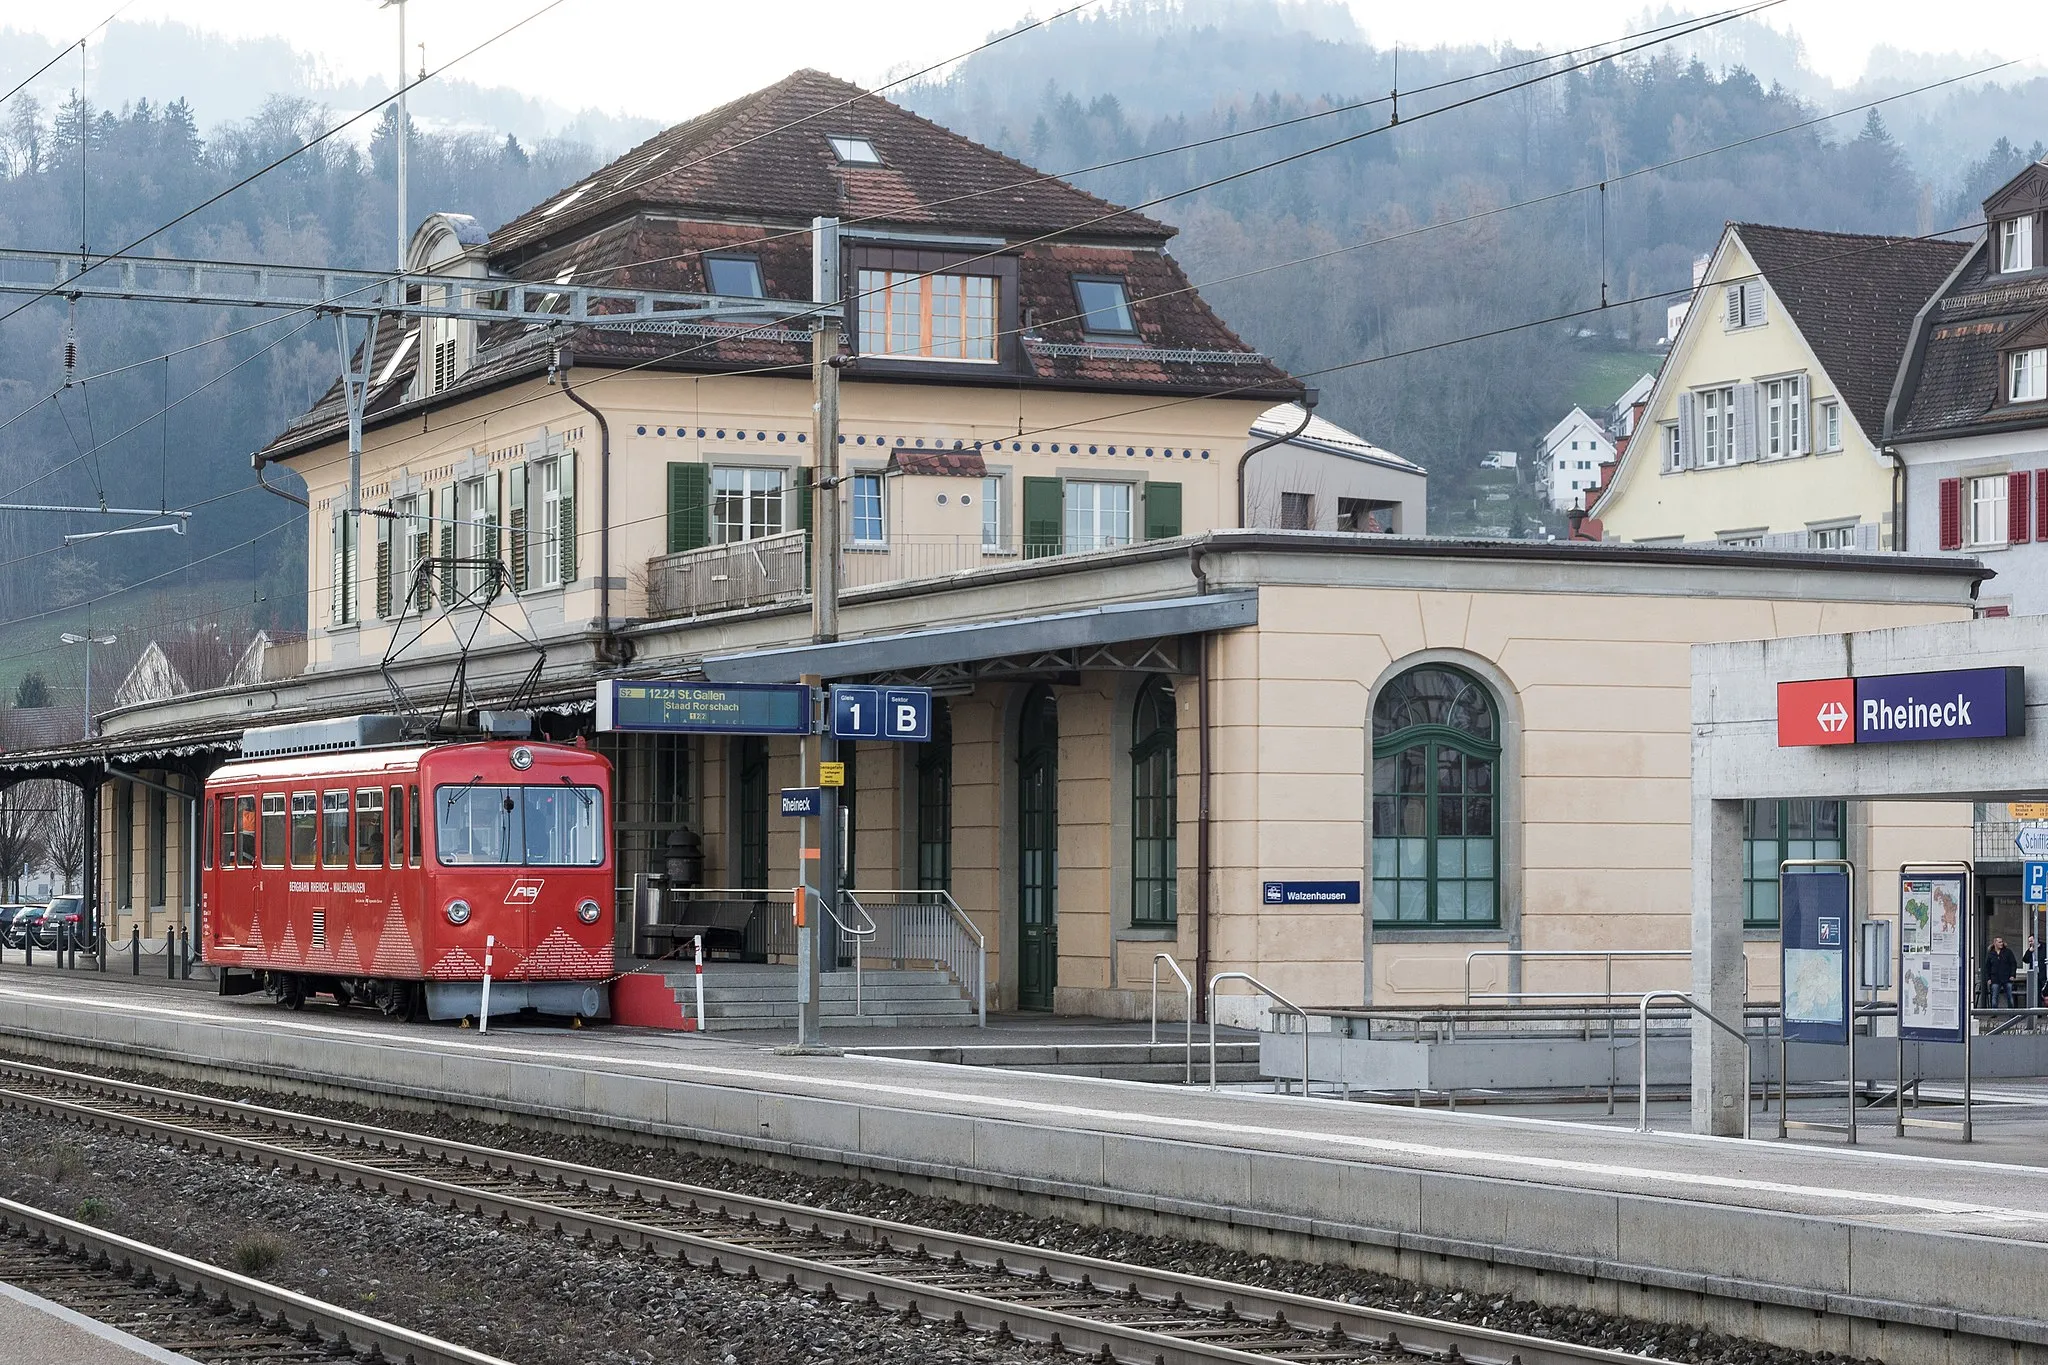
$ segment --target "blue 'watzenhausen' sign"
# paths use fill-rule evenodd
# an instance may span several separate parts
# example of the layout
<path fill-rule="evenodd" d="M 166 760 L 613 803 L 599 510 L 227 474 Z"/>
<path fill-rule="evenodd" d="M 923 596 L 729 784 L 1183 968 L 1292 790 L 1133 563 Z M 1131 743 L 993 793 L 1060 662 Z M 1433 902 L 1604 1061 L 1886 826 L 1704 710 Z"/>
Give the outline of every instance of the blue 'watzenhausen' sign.
<path fill-rule="evenodd" d="M 1997 738 L 2024 735 L 2023 671 L 2019 666 L 1856 678 L 1856 743 L 1869 743 L 1969 738 Z"/>
<path fill-rule="evenodd" d="M 1361 883 L 1357 881 L 1265 881 L 1263 885 L 1262 902 L 1269 905 L 1326 904 L 1361 904 Z"/>

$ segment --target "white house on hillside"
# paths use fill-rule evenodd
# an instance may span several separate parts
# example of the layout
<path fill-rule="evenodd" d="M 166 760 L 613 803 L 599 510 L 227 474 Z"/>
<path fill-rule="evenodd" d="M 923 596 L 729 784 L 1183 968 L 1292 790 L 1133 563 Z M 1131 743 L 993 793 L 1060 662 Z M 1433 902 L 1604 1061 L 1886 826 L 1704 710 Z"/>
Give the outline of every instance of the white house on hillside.
<path fill-rule="evenodd" d="M 1570 413 L 1548 432 L 1539 443 L 1542 459 L 1542 474 L 1551 508 L 1561 511 L 1579 507 L 1583 491 L 1597 486 L 1599 465 L 1614 458 L 1614 442 L 1602 425 L 1576 405 Z"/>

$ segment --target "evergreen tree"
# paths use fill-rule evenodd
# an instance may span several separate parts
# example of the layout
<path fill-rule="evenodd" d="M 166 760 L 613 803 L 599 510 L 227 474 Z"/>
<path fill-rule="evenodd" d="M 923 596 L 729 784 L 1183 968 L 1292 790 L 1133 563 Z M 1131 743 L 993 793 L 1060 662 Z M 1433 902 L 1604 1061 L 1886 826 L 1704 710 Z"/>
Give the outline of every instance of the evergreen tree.
<path fill-rule="evenodd" d="M 17 687 L 14 704 L 18 708 L 42 708 L 52 705 L 48 687 L 41 673 L 32 671 L 23 676 Z"/>

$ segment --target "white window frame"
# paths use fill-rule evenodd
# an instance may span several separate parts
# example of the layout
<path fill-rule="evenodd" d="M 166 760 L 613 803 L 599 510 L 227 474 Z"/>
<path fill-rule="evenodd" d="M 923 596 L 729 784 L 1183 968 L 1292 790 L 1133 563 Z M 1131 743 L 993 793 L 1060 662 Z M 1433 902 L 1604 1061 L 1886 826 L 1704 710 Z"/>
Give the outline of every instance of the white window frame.
<path fill-rule="evenodd" d="M 847 523 L 847 545 L 856 548 L 884 548 L 887 544 L 887 502 L 884 476 L 880 471 L 854 472 L 848 480 Z M 871 500 L 872 507 L 864 510 L 863 503 Z M 871 525 L 863 527 L 864 518 L 871 520 Z M 865 529 L 873 534 L 862 534 Z"/>
<path fill-rule="evenodd" d="M 786 474 L 782 468 L 729 465 L 713 465 L 711 477 L 711 532 L 713 544 L 743 543 L 783 533 L 788 527 L 788 501 L 785 490 Z"/>
<path fill-rule="evenodd" d="M 2007 401 L 2016 403 L 2048 400 L 2048 347 L 2037 347 L 2009 352 L 2007 371 Z"/>
<path fill-rule="evenodd" d="M 494 502 L 495 481 L 491 475 L 485 474 L 461 480 L 455 484 L 456 557 L 460 560 L 483 559 L 488 548 L 489 526 L 497 511 Z M 485 566 L 464 564 L 458 575 L 458 590 L 466 596 L 482 590 L 488 570 Z"/>
<path fill-rule="evenodd" d="M 420 519 L 425 515 L 426 493 L 417 492 L 393 498 L 390 506 L 392 510 L 389 596 L 392 616 L 402 616 L 407 607 L 407 597 L 419 564 L 417 537 Z"/>
<path fill-rule="evenodd" d="M 1122 547 L 1134 543 L 1133 514 L 1136 505 L 1135 486 L 1128 482 L 1100 480 L 1067 480 L 1064 485 L 1063 548 L 1067 554 Z"/>
<path fill-rule="evenodd" d="M 1765 459 L 1782 459 L 1806 453 L 1804 423 L 1804 376 L 1794 375 L 1765 380 L 1760 383 L 1763 419 L 1760 444 Z"/>
<path fill-rule="evenodd" d="M 984 476 L 981 481 L 981 550 L 984 555 L 1004 555 L 1016 553 L 1007 536 L 1005 475 L 993 474 Z"/>
<path fill-rule="evenodd" d="M 2002 547 L 2009 543 L 2008 501 L 2010 481 L 2008 473 L 2000 473 L 1969 477 L 1965 483 L 1968 544 L 1973 547 Z"/>
<path fill-rule="evenodd" d="M 1815 423 L 1820 439 L 1820 451 L 1829 453 L 1842 450 L 1842 410 L 1839 400 L 1832 400 L 1818 404 Z"/>
<path fill-rule="evenodd" d="M 1856 545 L 1856 534 L 1859 521 L 1852 519 L 1831 524 L 1809 525 L 1807 529 L 1808 548 L 1816 549 L 1854 549 Z"/>
<path fill-rule="evenodd" d="M 1679 423 L 1674 420 L 1659 423 L 1660 433 L 1660 445 L 1663 461 L 1663 467 L 1668 471 L 1675 471 L 1679 469 L 1680 448 L 1679 443 Z"/>
<path fill-rule="evenodd" d="M 1722 547 L 1737 548 L 1761 548 L 1766 531 L 1760 528 L 1756 529 L 1717 533 L 1717 541 Z"/>
<path fill-rule="evenodd" d="M 1998 226 L 1999 273 L 2015 273 L 2032 269 L 2034 264 L 2033 257 L 2034 215 L 2027 214 L 2001 220 Z"/>
<path fill-rule="evenodd" d="M 1734 464 L 1735 450 L 1733 432 L 1735 390 L 1733 386 L 1723 386 L 1699 391 L 1701 443 L 1699 464 L 1704 467 L 1716 467 Z"/>
<path fill-rule="evenodd" d="M 528 495 L 533 498 L 537 489 L 538 517 L 530 513 L 527 529 L 529 584 L 542 590 L 561 587 L 561 475 L 563 456 L 533 462 L 528 473 Z M 535 554 L 540 555 L 538 575 L 530 573 Z"/>

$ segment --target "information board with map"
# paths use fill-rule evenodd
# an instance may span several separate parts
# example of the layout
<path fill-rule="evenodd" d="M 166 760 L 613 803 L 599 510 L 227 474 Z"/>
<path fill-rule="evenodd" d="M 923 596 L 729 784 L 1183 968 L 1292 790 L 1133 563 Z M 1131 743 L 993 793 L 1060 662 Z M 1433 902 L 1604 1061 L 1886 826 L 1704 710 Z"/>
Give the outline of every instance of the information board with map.
<path fill-rule="evenodd" d="M 1912 1041 L 1963 1043 L 1965 1010 L 1969 973 L 1966 878 L 1959 873 L 1901 878 L 1900 1034 Z"/>
<path fill-rule="evenodd" d="M 1827 866 L 1782 870 L 1780 879 L 1783 1036 L 1789 1041 L 1844 1045 L 1849 1043 L 1850 1001 L 1851 880 L 1846 870 Z"/>

